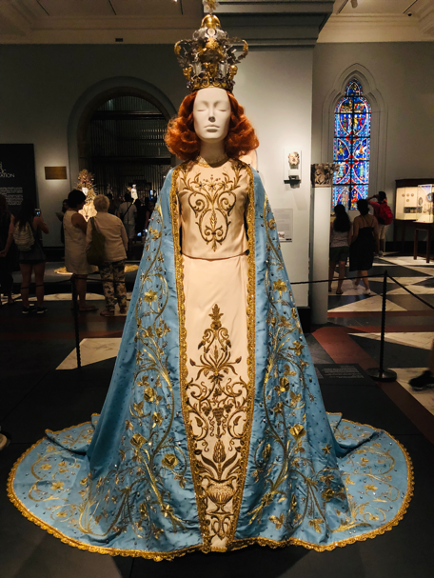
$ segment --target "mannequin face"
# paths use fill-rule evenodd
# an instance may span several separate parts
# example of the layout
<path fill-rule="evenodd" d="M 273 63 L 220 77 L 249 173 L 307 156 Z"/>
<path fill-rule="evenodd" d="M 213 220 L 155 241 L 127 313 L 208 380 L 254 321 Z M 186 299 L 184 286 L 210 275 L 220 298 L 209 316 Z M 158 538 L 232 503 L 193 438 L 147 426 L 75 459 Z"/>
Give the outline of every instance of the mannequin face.
<path fill-rule="evenodd" d="M 220 88 L 212 87 L 199 90 L 195 99 L 193 110 L 194 126 L 195 131 L 200 140 L 209 143 L 216 143 L 224 140 L 228 133 L 230 120 L 231 108 L 229 99 L 226 91 Z"/>

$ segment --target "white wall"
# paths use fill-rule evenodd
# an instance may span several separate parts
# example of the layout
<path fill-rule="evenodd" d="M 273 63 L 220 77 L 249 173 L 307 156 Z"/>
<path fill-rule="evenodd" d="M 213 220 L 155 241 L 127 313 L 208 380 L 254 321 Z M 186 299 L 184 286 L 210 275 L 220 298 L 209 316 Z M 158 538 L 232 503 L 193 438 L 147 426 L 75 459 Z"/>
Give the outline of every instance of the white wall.
<path fill-rule="evenodd" d="M 144 86 L 166 101 L 167 107 L 176 110 L 187 92 L 182 74 L 173 52 L 173 47 L 168 45 L 136 45 L 114 46 L 86 45 L 24 46 L 2 45 L 0 49 L 0 78 L 4 79 L 0 93 L 0 143 L 34 143 L 39 201 L 50 231 L 46 246 L 60 246 L 59 224 L 54 212 L 60 210 L 61 202 L 75 184 L 78 170 L 76 161 L 77 152 L 72 145 L 68 151 L 68 129 L 75 131 L 77 119 L 88 101 L 100 91 L 118 85 Z M 234 92 L 257 130 L 261 144 L 259 150 L 259 168 L 273 209 L 292 207 L 294 212 L 294 242 L 284 244 L 283 250 L 291 281 L 300 281 L 308 278 L 308 250 L 309 228 L 312 72 L 312 48 L 289 47 L 285 49 L 268 49 L 252 50 L 247 59 L 240 64 Z M 285 146 L 301 147 L 303 157 L 303 180 L 299 189 L 292 189 L 283 183 L 283 150 Z M 45 181 L 44 166 L 68 166 L 68 181 Z M 295 288 L 297 305 L 307 305 L 307 286 Z M 73 133 L 70 142 L 75 142 Z"/>
<path fill-rule="evenodd" d="M 313 79 L 312 162 L 331 162 L 331 144 L 333 135 L 324 116 L 331 113 L 327 109 L 327 104 L 345 73 L 358 69 L 364 72 L 373 91 L 377 109 L 373 123 L 373 138 L 381 138 L 376 146 L 370 176 L 372 194 L 382 189 L 386 191 L 390 204 L 394 204 L 395 179 L 434 177 L 434 43 L 368 43 L 364 44 L 318 44 L 314 50 Z M 392 226 L 388 232 L 388 240 L 392 239 Z M 381 128 L 379 118 L 383 124 Z"/>
<path fill-rule="evenodd" d="M 312 65 L 312 48 L 253 50 L 239 66 L 234 94 L 241 104 L 245 105 L 246 113 L 256 129 L 260 143 L 258 151 L 258 166 L 272 209 L 293 208 L 293 243 L 282 243 L 282 249 L 289 276 L 291 282 L 308 280 L 309 269 L 310 171 L 311 133 Z M 283 152 L 286 146 L 302 151 L 302 183 L 297 189 L 283 183 Z M 308 303 L 307 285 L 293 287 L 297 305 L 305 307 Z"/>

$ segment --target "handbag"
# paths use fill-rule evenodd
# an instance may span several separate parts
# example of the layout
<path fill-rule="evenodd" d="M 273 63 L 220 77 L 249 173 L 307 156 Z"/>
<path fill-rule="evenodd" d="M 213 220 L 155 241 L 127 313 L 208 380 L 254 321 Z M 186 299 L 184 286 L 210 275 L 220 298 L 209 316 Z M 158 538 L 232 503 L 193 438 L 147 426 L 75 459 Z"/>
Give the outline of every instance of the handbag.
<path fill-rule="evenodd" d="M 94 216 L 90 219 L 92 230 L 91 237 L 91 241 L 89 246 L 86 251 L 87 255 L 87 259 L 88 263 L 92 265 L 101 266 L 105 261 L 105 239 L 104 235 L 97 230 L 96 225 L 94 221 Z"/>

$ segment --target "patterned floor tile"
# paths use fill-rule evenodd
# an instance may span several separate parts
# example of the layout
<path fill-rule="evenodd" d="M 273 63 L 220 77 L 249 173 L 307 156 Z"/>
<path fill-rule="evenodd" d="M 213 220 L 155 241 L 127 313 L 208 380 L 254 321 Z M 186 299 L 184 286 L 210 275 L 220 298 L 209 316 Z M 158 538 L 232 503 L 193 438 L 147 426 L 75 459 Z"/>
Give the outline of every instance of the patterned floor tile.
<path fill-rule="evenodd" d="M 391 256 L 389 257 L 387 256 L 382 258 L 385 262 L 395 265 L 398 265 L 406 267 L 423 266 L 434 267 L 434 261 L 427 264 L 425 258 L 419 257 L 415 260 L 412 256 Z"/>
<path fill-rule="evenodd" d="M 382 299 L 381 295 L 367 296 L 360 295 L 361 299 L 360 300 L 345 304 L 341 306 L 333 306 L 333 302 L 329 307 L 329 311 L 334 313 L 339 312 L 355 312 L 376 311 L 380 312 L 382 309 Z M 404 311 L 407 309 L 396 303 L 392 302 L 392 300 L 386 299 L 386 311 Z"/>
<path fill-rule="evenodd" d="M 431 349 L 432 344 L 434 337 L 434 332 L 422 331 L 424 332 L 385 332 L 385 340 L 390 343 L 397 343 L 401 345 L 406 345 L 411 347 L 415 347 L 427 350 Z M 357 337 L 362 337 L 379 341 L 381 338 L 381 333 L 357 333 Z"/>
<path fill-rule="evenodd" d="M 409 384 L 410 379 L 416 377 L 426 370 L 426 367 L 416 368 L 396 368 L 392 369 L 397 373 L 397 382 L 404 388 L 422 405 L 432 414 L 434 415 L 434 388 L 421 391 L 415 391 Z"/>
<path fill-rule="evenodd" d="M 94 338 L 92 339 L 83 339 L 80 343 L 81 365 L 84 366 L 100 362 L 117 356 L 121 342 L 121 338 Z M 77 368 L 77 362 L 76 351 L 74 348 L 56 369 L 59 370 L 69 370 Z"/>

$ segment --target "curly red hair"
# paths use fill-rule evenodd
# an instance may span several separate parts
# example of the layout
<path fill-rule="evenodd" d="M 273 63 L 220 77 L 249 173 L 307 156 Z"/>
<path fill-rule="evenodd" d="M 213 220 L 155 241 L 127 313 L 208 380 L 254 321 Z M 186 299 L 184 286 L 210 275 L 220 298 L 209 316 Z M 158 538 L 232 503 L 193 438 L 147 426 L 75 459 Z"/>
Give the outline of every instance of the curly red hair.
<path fill-rule="evenodd" d="M 197 92 L 196 91 L 185 97 L 179 109 L 178 116 L 169 122 L 165 138 L 166 144 L 171 153 L 175 154 L 179 158 L 185 161 L 192 160 L 200 154 L 200 141 L 194 130 L 193 107 Z M 244 113 L 244 109 L 230 92 L 227 91 L 231 107 L 231 114 L 228 134 L 224 142 L 226 154 L 231 158 L 238 158 L 259 146 L 259 142 L 257 138 L 254 130 L 250 122 Z"/>

